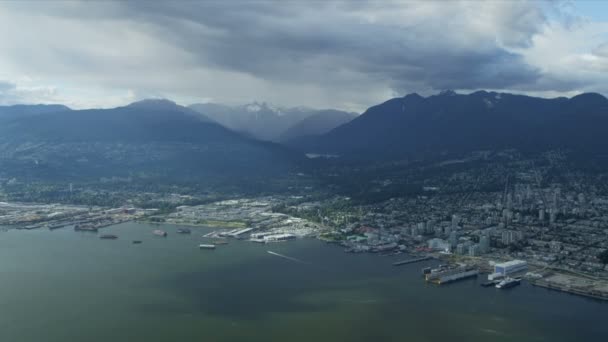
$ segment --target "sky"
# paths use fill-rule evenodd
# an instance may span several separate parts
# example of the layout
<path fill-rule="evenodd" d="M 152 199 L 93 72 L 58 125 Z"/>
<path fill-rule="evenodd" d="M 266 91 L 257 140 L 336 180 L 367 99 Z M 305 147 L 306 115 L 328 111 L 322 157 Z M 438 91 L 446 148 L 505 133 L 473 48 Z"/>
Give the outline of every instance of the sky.
<path fill-rule="evenodd" d="M 450 89 L 465 93 L 481 89 L 526 94 L 545 97 L 572 96 L 582 92 L 598 92 L 608 96 L 608 1 L 390 1 L 266 1 L 244 0 L 220 1 L 158 1 L 34 1 L 0 1 L 0 104 L 31 103 L 62 103 L 74 108 L 115 107 L 146 98 L 169 98 L 181 104 L 208 102 L 235 104 L 264 101 L 280 106 L 302 106 L 360 111 L 391 98 L 414 92 L 427 95 Z"/>

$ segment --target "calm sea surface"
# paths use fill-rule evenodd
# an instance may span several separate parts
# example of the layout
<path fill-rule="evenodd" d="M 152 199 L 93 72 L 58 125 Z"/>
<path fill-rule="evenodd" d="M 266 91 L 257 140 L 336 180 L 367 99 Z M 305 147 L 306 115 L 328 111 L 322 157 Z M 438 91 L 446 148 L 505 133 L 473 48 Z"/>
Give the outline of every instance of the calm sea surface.
<path fill-rule="evenodd" d="M 106 228 L 103 232 L 119 235 L 119 240 L 100 240 L 96 234 L 75 232 L 69 229 L 0 232 L 0 341 L 23 342 L 222 341 L 377 341 L 608 341 L 608 304 L 584 298 L 533 287 L 527 284 L 508 290 L 479 287 L 482 277 L 441 287 L 425 284 L 419 270 L 433 262 L 394 267 L 390 257 L 345 254 L 341 248 L 310 239 L 267 245 L 231 240 L 229 245 L 220 246 L 214 251 L 198 249 L 198 244 L 206 242 L 201 236 L 211 229 L 194 228 L 192 235 L 177 235 L 175 226 L 160 226 L 170 234 L 167 238 L 153 236 L 151 232 L 159 226 L 129 223 Z M 268 249 L 303 261 L 296 262 L 268 254 Z M 132 245 L 131 240 L 143 240 L 141 245 Z"/>

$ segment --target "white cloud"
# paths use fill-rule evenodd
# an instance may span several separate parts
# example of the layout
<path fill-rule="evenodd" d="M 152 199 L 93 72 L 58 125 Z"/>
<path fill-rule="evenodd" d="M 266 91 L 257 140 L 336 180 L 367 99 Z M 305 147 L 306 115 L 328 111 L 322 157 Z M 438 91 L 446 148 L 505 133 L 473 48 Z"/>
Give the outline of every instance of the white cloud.
<path fill-rule="evenodd" d="M 60 102 L 76 107 L 110 107 L 146 97 L 167 97 L 184 104 L 204 100 L 233 103 L 263 100 L 282 105 L 302 105 L 360 110 L 394 96 L 413 91 L 427 93 L 442 89 L 491 89 L 539 94 L 572 94 L 582 91 L 606 91 L 604 84 L 608 84 L 606 36 L 608 23 L 577 20 L 575 15 L 549 3 L 521 1 L 380 2 L 372 1 L 340 2 L 290 2 L 286 3 L 237 1 L 225 2 L 29 2 L 0 2 L 0 36 L 3 52 L 0 56 L 0 78 L 15 87 L 0 91 L 2 103 L 27 102 Z"/>

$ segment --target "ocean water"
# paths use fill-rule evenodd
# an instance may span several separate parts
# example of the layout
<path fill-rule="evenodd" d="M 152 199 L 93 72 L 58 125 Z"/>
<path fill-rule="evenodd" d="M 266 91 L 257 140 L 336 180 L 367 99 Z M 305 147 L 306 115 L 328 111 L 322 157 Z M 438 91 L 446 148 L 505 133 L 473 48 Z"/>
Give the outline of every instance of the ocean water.
<path fill-rule="evenodd" d="M 209 241 L 201 237 L 211 229 L 193 227 L 191 235 L 176 235 L 177 226 L 159 226 L 170 234 L 165 238 L 151 235 L 156 225 L 126 223 L 107 228 L 102 232 L 119 235 L 118 240 L 100 240 L 96 234 L 77 232 L 67 229 L 0 232 L 0 341 L 25 342 L 111 341 L 115 342 L 192 341 L 444 341 L 608 341 L 608 303 L 534 287 L 527 284 L 508 290 L 479 287 L 484 278 L 467 280 L 441 287 L 424 283 L 419 270 L 433 261 L 394 267 L 390 264 L 397 258 L 360 254 L 345 254 L 341 248 L 310 239 L 265 245 L 233 240 L 215 250 L 199 250 L 198 245 Z M 290 260 L 269 254 L 269 250 L 298 260 Z M 143 244 L 133 245 L 131 240 L 142 240 Z"/>

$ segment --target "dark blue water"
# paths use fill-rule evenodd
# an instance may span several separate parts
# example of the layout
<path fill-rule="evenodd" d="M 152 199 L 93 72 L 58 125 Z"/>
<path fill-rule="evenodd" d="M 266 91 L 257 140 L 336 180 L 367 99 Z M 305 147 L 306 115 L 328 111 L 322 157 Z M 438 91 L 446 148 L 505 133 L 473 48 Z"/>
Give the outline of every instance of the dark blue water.
<path fill-rule="evenodd" d="M 159 226 L 129 223 L 108 228 L 103 232 L 119 235 L 119 240 L 100 240 L 95 234 L 75 232 L 67 229 L 26 231 L 11 230 L 0 234 L 0 341 L 94 341 L 416 341 L 608 341 L 608 304 L 575 296 L 533 287 L 527 284 L 508 290 L 480 287 L 481 278 L 439 287 L 425 283 L 420 276 L 420 269 L 431 262 L 393 267 L 391 257 L 344 254 L 340 248 L 311 239 L 268 245 L 233 240 L 213 251 L 197 249 L 199 243 L 209 242 L 201 237 L 208 229 L 193 229 L 193 235 L 176 235 L 177 227 L 162 227 L 170 233 L 167 238 L 153 236 L 151 232 Z M 267 249 L 304 261 L 296 262 L 268 254 Z M 144 240 L 141 245 L 130 244 L 133 239 Z"/>

